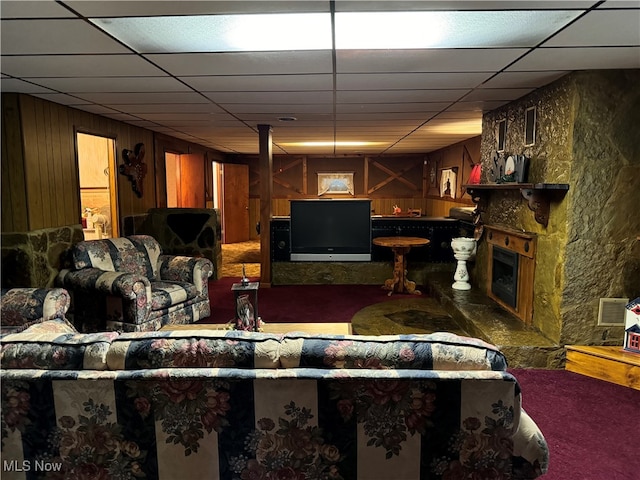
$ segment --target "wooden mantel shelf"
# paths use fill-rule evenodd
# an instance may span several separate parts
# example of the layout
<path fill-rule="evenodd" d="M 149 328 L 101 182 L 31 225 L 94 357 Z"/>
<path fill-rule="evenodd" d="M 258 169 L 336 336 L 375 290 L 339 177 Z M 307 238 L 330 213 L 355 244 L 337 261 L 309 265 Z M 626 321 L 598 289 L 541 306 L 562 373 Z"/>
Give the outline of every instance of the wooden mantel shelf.
<path fill-rule="evenodd" d="M 469 184 L 463 185 L 466 190 L 470 195 L 474 203 L 478 205 L 480 211 L 485 211 L 487 199 L 491 192 L 501 190 L 514 190 L 519 189 L 523 198 L 528 201 L 528 206 L 534 213 L 535 218 L 538 223 L 546 227 L 548 224 L 551 200 L 558 195 L 564 195 L 569 189 L 569 184 L 533 183 L 506 183 L 502 184 Z"/>

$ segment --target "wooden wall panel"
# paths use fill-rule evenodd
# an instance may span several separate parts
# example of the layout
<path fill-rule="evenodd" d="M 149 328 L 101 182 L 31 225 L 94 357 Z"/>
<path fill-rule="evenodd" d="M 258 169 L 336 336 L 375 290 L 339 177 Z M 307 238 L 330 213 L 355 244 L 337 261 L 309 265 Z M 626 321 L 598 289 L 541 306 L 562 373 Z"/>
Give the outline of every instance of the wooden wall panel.
<path fill-rule="evenodd" d="M 2 138 L 1 143 L 2 147 L 0 163 L 1 167 L 2 209 L 1 224 L 3 232 L 15 232 L 26 231 L 28 224 L 27 198 L 25 181 L 23 147 L 20 129 L 20 115 L 18 98 L 17 94 L 2 94 Z"/>
<path fill-rule="evenodd" d="M 133 192 L 130 182 L 126 176 L 118 174 L 117 179 L 119 214 L 121 219 L 125 216 L 142 213 L 155 206 L 155 177 L 153 157 L 153 132 L 117 121 L 26 95 L 19 95 L 20 126 L 24 151 L 23 159 L 27 209 L 27 222 L 19 226 L 20 231 L 40 229 L 80 223 L 79 179 L 78 175 L 75 142 L 76 131 L 114 138 L 118 165 L 123 163 L 121 153 L 124 148 L 133 149 L 137 143 L 144 143 L 147 150 L 145 161 L 148 167 L 148 173 L 143 182 L 144 195 L 141 199 Z M 19 223 L 17 216 L 22 214 L 17 210 L 8 214 L 6 222 L 3 214 L 3 232 L 6 224 Z"/>

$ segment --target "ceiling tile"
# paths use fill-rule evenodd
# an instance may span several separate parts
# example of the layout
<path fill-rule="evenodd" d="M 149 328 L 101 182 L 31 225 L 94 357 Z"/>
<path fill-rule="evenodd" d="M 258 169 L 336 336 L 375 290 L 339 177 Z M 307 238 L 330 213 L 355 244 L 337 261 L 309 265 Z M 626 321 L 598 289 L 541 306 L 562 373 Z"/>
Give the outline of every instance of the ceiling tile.
<path fill-rule="evenodd" d="M 304 2 L 279 0 L 274 2 L 237 0 L 217 1 L 196 1 L 182 0 L 174 2 L 164 0 L 156 1 L 147 0 L 143 1 L 112 2 L 108 1 L 90 1 L 83 0 L 64 2 L 85 16 L 93 17 L 102 16 L 110 17 L 115 16 L 175 15 L 221 14 L 240 13 L 282 13 L 291 11 L 300 12 L 329 12 L 329 6 L 327 1 L 321 1 L 305 0 Z"/>
<path fill-rule="evenodd" d="M 640 50 L 636 47 L 569 47 L 565 48 L 557 47 L 553 48 L 538 48 L 507 69 L 509 71 L 537 71 L 546 69 L 551 70 L 590 70 L 624 68 L 640 68 Z"/>
<path fill-rule="evenodd" d="M 56 103 L 64 105 L 74 106 L 78 105 L 89 104 L 90 102 L 70 95 L 59 93 L 46 93 L 44 94 L 34 94 L 34 96 Z"/>
<path fill-rule="evenodd" d="M 91 92 L 101 92 L 105 93 L 116 92 L 178 92 L 191 91 L 188 87 L 174 79 L 169 77 L 113 77 L 109 78 L 93 78 L 88 83 L 86 79 L 78 78 L 43 78 L 27 79 L 33 82 L 55 90 L 63 91 L 76 94 Z"/>
<path fill-rule="evenodd" d="M 159 104 L 110 104 L 111 108 L 132 114 L 155 113 L 173 114 L 184 113 L 190 113 L 194 114 L 203 113 L 223 113 L 222 109 L 212 103 L 193 104 L 193 103 L 186 104 L 176 103 L 169 104 L 165 103 L 161 103 Z"/>
<path fill-rule="evenodd" d="M 415 50 L 395 50 L 391 53 L 387 50 L 340 50 L 336 52 L 336 68 L 338 73 L 374 73 L 394 72 L 401 73 L 424 72 L 479 72 L 500 70 L 525 53 L 526 49 L 419 49 Z"/>
<path fill-rule="evenodd" d="M 144 56 L 166 70 L 176 76 L 209 75 L 267 75 L 332 73 L 332 57 L 330 51 L 292 51 L 288 52 L 257 52 L 223 53 L 164 54 L 154 54 Z"/>
<path fill-rule="evenodd" d="M 18 79 L 8 78 L 2 78 L 0 83 L 2 92 L 11 92 L 32 94 L 51 93 L 56 93 L 51 90 L 42 86 Z"/>
<path fill-rule="evenodd" d="M 365 90 L 361 91 L 349 90 L 342 90 L 337 92 L 336 97 L 337 103 L 403 103 L 456 101 L 468 93 L 470 89 L 448 90 L 445 89 L 439 90 Z"/>
<path fill-rule="evenodd" d="M 484 83 L 478 88 L 538 88 L 548 84 L 556 80 L 570 72 L 566 71 L 514 72 L 502 72 L 498 74 Z"/>
<path fill-rule="evenodd" d="M 410 89 L 441 89 L 474 88 L 490 77 L 491 73 L 406 73 L 402 74 L 337 74 L 337 86 L 339 90 L 360 90 L 364 89 L 377 90 Z"/>
<path fill-rule="evenodd" d="M 557 46 L 640 46 L 640 9 L 626 10 L 592 11 L 587 14 L 543 44 L 542 47 Z"/>
<path fill-rule="evenodd" d="M 431 103 L 416 103 L 409 104 L 404 103 L 376 104 L 338 104 L 336 107 L 336 111 L 340 113 L 352 113 L 375 112 L 379 113 L 394 112 L 438 112 L 443 110 L 449 106 L 449 102 L 443 103 L 439 103 L 435 102 Z"/>
<path fill-rule="evenodd" d="M 325 104 L 333 102 L 333 91 L 315 91 L 311 95 L 307 92 L 290 91 L 288 92 L 265 92 L 261 91 L 253 92 L 248 92 L 227 92 L 205 93 L 206 96 L 218 104 L 245 104 L 249 103 L 262 104 L 306 104 L 311 102 Z"/>
<path fill-rule="evenodd" d="M 75 17 L 75 15 L 60 4 L 52 0 L 46 1 L 10 1 L 4 0 L 0 2 L 0 15 L 2 19 L 17 18 L 52 18 Z"/>
<path fill-rule="evenodd" d="M 311 74 L 303 75 L 287 74 L 285 75 L 250 75 L 238 76 L 234 75 L 220 76 L 203 76 L 179 77 L 182 81 L 200 91 L 207 92 L 214 92 L 255 91 L 262 92 L 295 91 L 333 90 L 333 76 L 329 74 Z"/>
<path fill-rule="evenodd" d="M 76 105 L 75 108 L 85 111 L 101 115 L 113 114 L 118 113 L 112 109 L 101 105 L 89 104 L 84 105 Z M 133 119 L 134 117 L 129 116 L 130 119 Z"/>
<path fill-rule="evenodd" d="M 600 9 L 623 8 L 640 8 L 640 0 L 607 0 L 596 8 Z"/>
<path fill-rule="evenodd" d="M 522 97 L 532 92 L 534 89 L 530 88 L 526 89 L 495 89 L 483 88 L 481 89 L 476 89 L 464 98 L 464 101 L 472 102 L 475 101 L 511 101 Z"/>
<path fill-rule="evenodd" d="M 273 119 L 277 121 L 277 117 L 293 115 L 295 117 L 303 113 L 328 114 L 332 112 L 332 104 L 275 104 L 271 105 L 253 104 L 221 104 L 222 107 L 230 112 L 239 114 L 254 113 L 273 113 Z"/>
<path fill-rule="evenodd" d="M 75 77 L 162 76 L 166 74 L 161 70 L 135 54 L 121 55 L 62 55 L 2 56 L 2 71 L 13 76 L 28 77 Z"/>
<path fill-rule="evenodd" d="M 152 103 L 160 104 L 173 103 L 208 103 L 208 100 L 197 93 L 191 92 L 178 92 L 160 93 L 152 92 L 150 93 L 80 93 L 75 96 L 91 102 L 103 104 L 139 104 Z"/>
<path fill-rule="evenodd" d="M 336 5 L 336 11 L 393 11 L 402 10 L 406 11 L 433 10 L 500 10 L 505 9 L 505 0 L 455 0 L 455 4 L 450 0 L 410 0 L 404 1 L 393 0 L 364 2 L 360 0 L 337 0 Z M 512 4 L 510 7 L 522 10 L 527 9 L 578 9 L 589 8 L 596 4 L 597 0 L 518 0 L 516 4 Z"/>
<path fill-rule="evenodd" d="M 17 54 L 78 54 L 117 53 L 130 53 L 128 49 L 82 20 L 72 19 L 57 20 L 59 19 L 41 20 L 3 20 L 1 25 L 2 55 Z M 23 33 L 29 31 L 29 36 Z"/>

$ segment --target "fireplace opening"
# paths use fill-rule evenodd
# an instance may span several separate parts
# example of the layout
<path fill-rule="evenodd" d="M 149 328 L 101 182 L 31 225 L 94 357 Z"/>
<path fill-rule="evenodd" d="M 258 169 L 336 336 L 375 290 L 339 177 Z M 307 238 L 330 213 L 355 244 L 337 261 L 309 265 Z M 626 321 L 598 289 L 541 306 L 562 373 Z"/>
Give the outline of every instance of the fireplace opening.
<path fill-rule="evenodd" d="M 493 251 L 493 258 L 491 286 L 491 290 L 494 295 L 513 308 L 517 308 L 518 274 L 518 263 L 519 257 L 518 253 L 494 246 Z"/>

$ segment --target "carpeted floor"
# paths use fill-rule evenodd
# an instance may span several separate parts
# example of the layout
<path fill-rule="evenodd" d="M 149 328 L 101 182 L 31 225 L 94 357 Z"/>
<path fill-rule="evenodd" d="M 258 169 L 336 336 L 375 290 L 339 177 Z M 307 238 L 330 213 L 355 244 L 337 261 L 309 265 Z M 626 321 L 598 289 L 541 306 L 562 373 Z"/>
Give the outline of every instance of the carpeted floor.
<path fill-rule="evenodd" d="M 550 454 L 550 471 L 541 479 L 548 480 L 637 480 L 640 476 L 640 423 L 638 409 L 640 405 L 640 391 L 563 370 L 538 370 L 519 369 L 511 371 L 522 387 L 523 407 L 539 426 L 549 444 Z"/>
<path fill-rule="evenodd" d="M 634 480 L 639 478 L 640 466 L 638 417 L 639 391 L 562 370 L 512 369 L 522 388 L 524 408 L 543 431 L 550 448 L 550 470 L 543 480 Z M 375 323 L 366 318 L 382 317 L 382 322 L 391 329 L 403 324 L 424 330 L 431 329 L 424 326 L 426 306 L 433 301 L 428 297 L 390 296 L 378 286 L 301 285 L 259 289 L 259 313 L 266 322 L 347 322 L 353 320 L 354 325 L 362 325 L 363 334 L 406 333 L 394 330 L 374 332 Z M 212 315 L 202 323 L 226 323 L 234 317 L 234 300 L 230 289 L 232 283 L 240 281 L 238 276 L 210 282 Z M 435 308 L 426 312 L 432 315 L 432 325 L 437 331 L 450 324 L 440 309 Z"/>
<path fill-rule="evenodd" d="M 224 244 L 221 245 L 222 249 L 222 260 L 221 277 L 242 277 L 242 265 L 244 264 L 247 277 L 260 277 L 260 244 L 259 240 L 250 240 L 252 241 Z"/>

